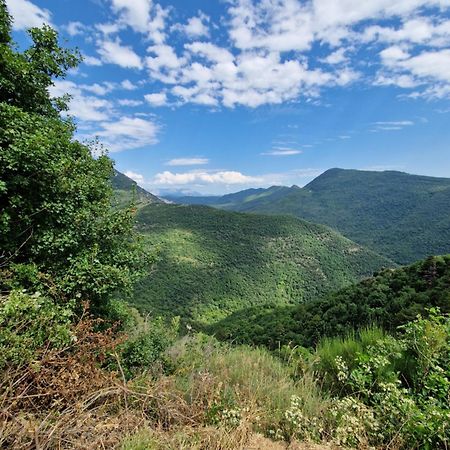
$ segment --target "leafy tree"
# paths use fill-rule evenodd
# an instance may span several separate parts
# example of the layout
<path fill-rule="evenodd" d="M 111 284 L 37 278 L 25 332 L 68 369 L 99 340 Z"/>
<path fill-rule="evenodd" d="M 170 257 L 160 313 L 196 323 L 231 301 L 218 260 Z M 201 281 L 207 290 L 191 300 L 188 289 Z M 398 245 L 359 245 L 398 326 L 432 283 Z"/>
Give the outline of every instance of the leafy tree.
<path fill-rule="evenodd" d="M 10 20 L 4 1 L 0 1 L 0 200 L 2 207 L 0 214 L 0 264 L 3 288 L 27 288 L 46 291 L 55 299 L 62 300 L 72 298 L 89 299 L 96 307 L 104 304 L 116 291 L 130 287 L 148 261 L 147 257 L 140 249 L 133 231 L 134 219 L 132 209 L 121 211 L 111 211 L 113 163 L 105 154 L 93 158 L 93 149 L 73 140 L 75 128 L 72 121 L 61 117 L 59 111 L 65 108 L 65 101 L 54 102 L 47 91 L 55 77 L 64 77 L 68 68 L 75 66 L 79 60 L 77 53 L 59 47 L 57 33 L 48 27 L 30 29 L 33 45 L 22 53 L 16 51 L 10 37 Z"/>

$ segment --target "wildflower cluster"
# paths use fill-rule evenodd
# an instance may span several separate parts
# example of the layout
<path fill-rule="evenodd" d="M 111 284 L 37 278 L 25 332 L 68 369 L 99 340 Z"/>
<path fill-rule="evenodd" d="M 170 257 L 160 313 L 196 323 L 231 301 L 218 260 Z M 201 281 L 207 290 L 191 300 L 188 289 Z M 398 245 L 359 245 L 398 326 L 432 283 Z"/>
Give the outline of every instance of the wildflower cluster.
<path fill-rule="evenodd" d="M 291 438 L 294 437 L 302 440 L 315 442 L 320 440 L 324 431 L 324 422 L 322 418 L 313 416 L 309 417 L 304 412 L 304 406 L 301 398 L 297 396 L 292 396 L 290 406 L 284 413 L 285 426 L 287 433 Z"/>

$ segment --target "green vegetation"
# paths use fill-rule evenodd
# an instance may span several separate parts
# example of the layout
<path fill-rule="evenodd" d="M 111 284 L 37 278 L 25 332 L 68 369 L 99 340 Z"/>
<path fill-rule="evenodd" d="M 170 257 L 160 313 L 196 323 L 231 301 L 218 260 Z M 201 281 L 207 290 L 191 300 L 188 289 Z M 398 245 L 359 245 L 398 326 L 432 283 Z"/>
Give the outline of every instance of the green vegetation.
<path fill-rule="evenodd" d="M 160 199 L 139 186 L 138 186 L 136 182 L 115 169 L 111 180 L 113 189 L 114 191 L 113 206 L 120 209 L 126 209 L 130 204 L 134 204 L 137 207 L 142 207 L 151 203 L 161 203 Z"/>
<path fill-rule="evenodd" d="M 105 154 L 94 159 L 90 148 L 73 140 L 74 126 L 70 120 L 61 118 L 58 113 L 65 108 L 64 99 L 52 100 L 47 90 L 55 77 L 63 77 L 67 69 L 76 65 L 78 59 L 76 55 L 59 47 L 56 32 L 48 27 L 31 29 L 29 33 L 33 43 L 29 49 L 22 53 L 16 52 L 8 34 L 9 24 L 3 2 L 0 8 L 3 17 L 0 73 L 0 202 L 2 206 L 0 213 L 0 265 L 2 290 L 23 289 L 44 293 L 59 302 L 69 299 L 89 300 L 95 308 L 104 305 L 117 291 L 129 289 L 146 264 L 146 259 L 134 238 L 132 210 L 111 210 L 112 189 L 110 179 L 113 173 L 112 162 Z"/>
<path fill-rule="evenodd" d="M 450 179 L 411 175 L 395 171 L 376 172 L 336 169 L 330 169 L 304 187 L 273 187 L 268 189 L 244 191 L 219 198 L 194 198 L 192 202 L 199 203 L 204 201 L 213 206 L 229 210 L 268 214 L 289 214 L 316 223 L 326 224 L 352 240 L 400 264 L 407 264 L 431 255 L 444 254 L 450 252 Z M 190 197 L 184 197 L 179 202 L 191 203 Z"/>
<path fill-rule="evenodd" d="M 390 261 L 353 243 L 326 227 L 287 217 L 272 217 L 232 213 L 201 206 L 148 205 L 137 214 L 139 232 L 145 233 L 146 241 L 150 247 L 159 249 L 159 256 L 150 274 L 136 285 L 133 304 L 141 310 L 170 317 L 179 315 L 185 320 L 200 324 L 212 323 L 225 317 L 231 313 L 250 306 L 260 307 L 267 304 L 297 304 L 322 296 L 334 289 L 342 287 L 371 274 L 383 266 L 393 266 Z"/>
<path fill-rule="evenodd" d="M 10 22 L 4 0 L 0 0 L 0 199 L 3 208 L 0 212 L 0 448 L 82 448 L 243 450 L 250 448 L 283 448 L 304 441 L 338 445 L 344 448 L 445 449 L 450 439 L 450 319 L 435 306 L 448 313 L 450 306 L 450 256 L 434 257 L 406 268 L 381 270 L 375 277 L 332 294 L 326 292 L 362 277 L 390 261 L 353 243 L 330 229 L 289 217 L 271 217 L 233 213 L 206 208 L 157 204 L 151 195 L 138 190 L 131 181 L 113 172 L 111 160 L 105 155 L 94 158 L 90 149 L 73 139 L 74 124 L 60 115 L 65 99 L 53 100 L 46 93 L 51 81 L 75 65 L 78 56 L 59 47 L 56 32 L 47 27 L 30 30 L 33 43 L 29 50 L 18 54 L 10 38 Z M 203 333 L 180 335 L 179 320 L 208 324 L 240 309 L 247 315 L 245 326 L 254 318 L 244 307 L 267 308 L 269 302 L 287 313 L 245 330 L 240 341 L 260 342 L 276 349 L 225 343 Z M 143 273 L 148 275 L 138 286 L 135 299 L 140 308 L 173 318 L 144 317 L 122 300 Z M 273 344 L 281 341 L 278 332 L 312 348 Z M 148 250 L 159 246 L 159 259 L 151 270 Z M 229 337 L 225 322 L 238 323 L 233 315 L 214 327 Z M 374 321 L 383 327 L 347 333 Z M 114 199 L 112 184 L 121 191 L 122 200 Z M 145 234 L 143 244 L 135 231 L 136 219 L 138 229 Z M 127 197 L 132 203 L 123 210 L 118 207 Z M 303 301 L 302 305 L 278 307 Z"/>
<path fill-rule="evenodd" d="M 414 319 L 417 314 L 425 314 L 428 307 L 438 307 L 446 313 L 450 313 L 450 255 L 433 257 L 406 267 L 382 270 L 373 277 L 319 299 L 293 307 L 268 306 L 244 309 L 209 327 L 208 331 L 215 334 L 219 339 L 229 339 L 237 343 L 250 343 L 275 349 L 284 344 L 299 345 L 305 347 L 312 347 L 324 336 L 339 336 L 361 327 L 377 324 L 387 330 L 394 331 L 396 327 Z"/>

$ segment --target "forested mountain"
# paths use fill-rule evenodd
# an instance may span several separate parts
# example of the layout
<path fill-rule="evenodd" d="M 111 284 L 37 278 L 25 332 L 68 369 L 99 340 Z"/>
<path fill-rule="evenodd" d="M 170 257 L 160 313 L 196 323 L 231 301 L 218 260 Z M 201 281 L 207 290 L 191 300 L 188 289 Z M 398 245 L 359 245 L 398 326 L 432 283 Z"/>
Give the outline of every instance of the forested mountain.
<path fill-rule="evenodd" d="M 439 307 L 442 312 L 450 313 L 450 255 L 427 258 L 412 265 L 394 269 L 384 269 L 372 277 L 328 295 L 324 298 L 296 306 L 281 307 L 272 305 L 245 309 L 228 317 L 208 329 L 221 339 L 230 339 L 238 343 L 248 343 L 276 348 L 281 344 L 288 344 L 312 347 L 324 336 L 342 336 L 352 330 L 375 324 L 386 330 L 394 331 L 397 327 L 414 319 L 417 315 L 426 313 L 426 308 Z"/>
<path fill-rule="evenodd" d="M 159 258 L 149 276 L 137 285 L 133 302 L 143 310 L 171 316 L 177 315 L 201 323 L 211 323 L 245 307 L 269 304 L 296 304 L 322 296 L 326 293 L 369 275 L 383 266 L 392 266 L 393 262 L 358 245 L 325 226 L 313 224 L 291 217 L 265 216 L 222 211 L 204 206 L 187 206 L 158 204 L 147 206 L 140 210 L 137 217 L 139 231 L 145 234 L 147 243 L 150 247 L 159 249 Z"/>
<path fill-rule="evenodd" d="M 136 202 L 137 206 L 143 206 L 152 203 L 159 203 L 163 202 L 159 198 L 142 188 L 133 180 L 115 169 L 111 179 L 114 192 L 113 205 L 119 207 L 125 207 L 133 201 Z"/>
<path fill-rule="evenodd" d="M 296 187 L 273 187 L 263 190 L 250 190 L 213 199 L 207 198 L 208 204 L 228 210 L 269 214 L 288 214 L 317 223 L 323 223 L 337 230 L 349 238 L 399 263 L 405 264 L 435 254 L 443 254 L 450 251 L 450 179 L 412 175 L 393 171 L 377 172 L 337 169 L 330 169 L 302 188 Z M 179 202 L 190 203 L 189 198 L 181 198 Z M 201 203 L 201 198 L 194 198 L 195 203 Z"/>

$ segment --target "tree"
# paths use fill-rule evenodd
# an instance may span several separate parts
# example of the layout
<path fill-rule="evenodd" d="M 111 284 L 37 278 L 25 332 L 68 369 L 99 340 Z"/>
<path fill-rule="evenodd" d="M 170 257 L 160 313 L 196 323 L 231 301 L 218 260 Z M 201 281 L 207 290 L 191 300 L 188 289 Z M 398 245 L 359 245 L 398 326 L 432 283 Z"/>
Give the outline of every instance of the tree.
<path fill-rule="evenodd" d="M 64 77 L 68 68 L 76 66 L 79 60 L 77 53 L 59 47 L 57 33 L 49 27 L 33 28 L 29 32 L 34 44 L 22 53 L 15 50 L 10 35 L 10 20 L 4 0 L 0 0 L 0 200 L 2 207 L 0 214 L 0 265 L 3 289 L 15 287 L 43 289 L 55 299 L 62 300 L 71 298 L 88 299 L 96 306 L 104 304 L 115 292 L 130 287 L 149 259 L 141 250 L 133 230 L 134 220 L 132 209 L 117 211 L 111 209 L 113 162 L 104 154 L 94 158 L 92 149 L 74 140 L 75 127 L 71 120 L 62 118 L 59 112 L 66 107 L 64 100 L 56 101 L 49 96 L 48 89 L 55 77 Z"/>

